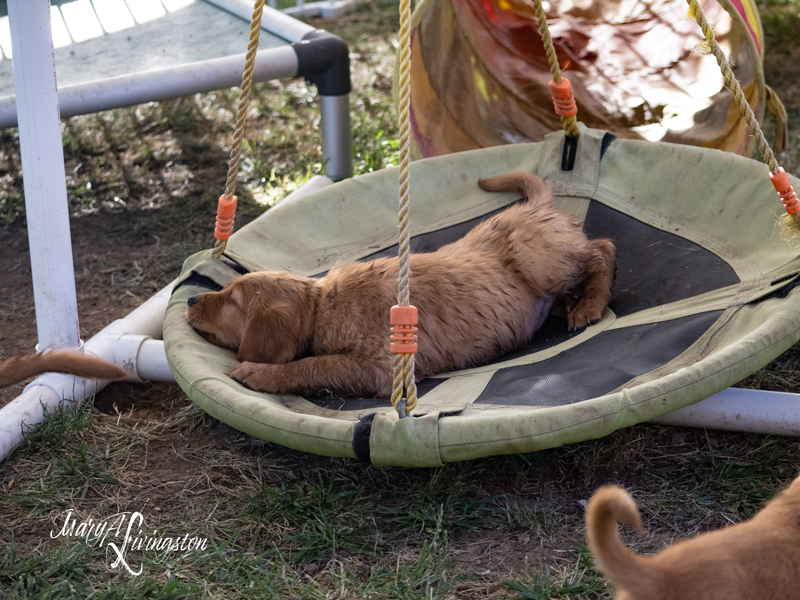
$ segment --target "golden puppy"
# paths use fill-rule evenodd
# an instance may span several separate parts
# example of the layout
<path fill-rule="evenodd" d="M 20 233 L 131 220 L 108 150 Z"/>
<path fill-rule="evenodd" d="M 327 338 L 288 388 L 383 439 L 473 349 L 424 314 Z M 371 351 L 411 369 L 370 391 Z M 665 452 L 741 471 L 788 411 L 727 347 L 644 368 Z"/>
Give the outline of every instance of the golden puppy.
<path fill-rule="evenodd" d="M 749 521 L 673 545 L 655 556 L 638 556 L 623 545 L 617 530 L 617 521 L 642 530 L 640 517 L 635 503 L 628 493 L 617 487 L 603 487 L 594 494 L 587 508 L 587 528 L 589 544 L 599 568 L 617 589 L 616 600 L 800 600 L 800 477 Z"/>
<path fill-rule="evenodd" d="M 417 378 L 485 363 L 527 343 L 545 319 L 555 297 L 581 292 L 582 296 L 567 315 L 570 329 L 582 328 L 599 319 L 608 303 L 615 274 L 615 248 L 609 239 L 589 240 L 572 218 L 554 209 L 550 190 L 539 177 L 521 172 L 478 182 L 484 191 L 518 191 L 528 198 L 480 224 L 461 239 L 434 252 L 411 255 L 411 301 L 419 310 L 419 348 L 415 367 Z M 346 395 L 390 397 L 392 381 L 392 359 L 389 350 L 389 310 L 396 303 L 398 268 L 397 259 L 384 259 L 334 266 L 324 278 L 316 279 L 279 272 L 256 272 L 237 279 L 218 292 L 204 293 L 188 299 L 187 322 L 210 342 L 237 352 L 242 364 L 231 372 L 232 377 L 250 388 L 272 394 L 312 394 L 325 390 Z"/>
<path fill-rule="evenodd" d="M 55 351 L 15 357 L 0 363 L 0 387 L 4 387 L 33 376 L 46 372 L 55 372 L 68 374 L 90 379 L 118 380 L 127 378 L 129 374 L 119 367 L 102 359 L 76 352 L 62 351 Z"/>

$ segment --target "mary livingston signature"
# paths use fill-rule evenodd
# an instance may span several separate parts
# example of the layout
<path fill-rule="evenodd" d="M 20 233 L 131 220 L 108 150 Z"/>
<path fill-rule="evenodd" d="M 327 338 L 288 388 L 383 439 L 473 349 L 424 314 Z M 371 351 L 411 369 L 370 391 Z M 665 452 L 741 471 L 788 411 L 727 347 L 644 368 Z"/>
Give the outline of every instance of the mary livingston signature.
<path fill-rule="evenodd" d="M 143 534 L 147 529 L 144 517 L 140 512 L 122 512 L 97 520 L 90 518 L 79 521 L 72 508 L 57 515 L 53 522 L 57 530 L 49 532 L 51 538 L 82 538 L 88 546 L 107 549 L 116 559 L 110 564 L 112 568 L 124 567 L 130 574 L 135 576 L 142 573 L 143 565 L 139 565 L 138 571 L 133 570 L 126 559 L 128 552 L 152 551 L 166 555 L 172 552 L 186 553 L 206 550 L 208 539 L 187 533 L 182 537 L 171 537 L 158 534 L 158 529 L 149 534 Z"/>

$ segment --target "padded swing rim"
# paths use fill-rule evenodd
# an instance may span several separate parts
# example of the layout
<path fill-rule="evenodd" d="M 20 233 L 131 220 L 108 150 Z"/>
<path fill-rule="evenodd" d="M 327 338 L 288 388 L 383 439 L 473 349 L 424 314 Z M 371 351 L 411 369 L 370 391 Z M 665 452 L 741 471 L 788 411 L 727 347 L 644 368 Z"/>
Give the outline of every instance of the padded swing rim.
<path fill-rule="evenodd" d="M 574 405 L 534 409 L 505 409 L 466 416 L 441 416 L 436 415 L 436 433 L 426 432 L 425 439 L 418 438 L 414 422 L 425 418 L 399 420 L 393 413 L 379 413 L 372 424 L 371 447 L 371 462 L 378 466 L 440 466 L 445 463 L 499 454 L 524 453 L 605 436 L 620 428 L 651 420 L 699 401 L 736 383 L 793 346 L 800 338 L 800 291 L 792 291 L 771 318 L 738 343 L 697 363 L 658 380 L 580 403 L 580 420 L 561 419 L 562 413 L 575 411 Z M 220 400 L 226 390 L 218 385 L 198 385 L 187 380 L 178 369 L 172 368 L 177 384 L 208 414 L 246 433 L 292 448 L 327 456 L 357 458 L 353 446 L 356 423 L 310 415 L 299 415 L 256 398 L 236 407 Z M 188 296 L 205 290 L 186 286 L 172 297 L 170 313 L 182 313 Z M 376 447 L 377 438 L 399 442 L 403 440 L 420 446 L 415 450 Z M 591 422 L 596 428 L 588 438 L 585 434 L 585 426 Z M 710 382 L 707 372 L 713 372 L 717 380 Z M 248 411 L 250 401 L 258 412 Z M 540 427 L 543 422 L 550 424 L 546 429 Z M 428 451 L 420 452 L 424 444 Z"/>

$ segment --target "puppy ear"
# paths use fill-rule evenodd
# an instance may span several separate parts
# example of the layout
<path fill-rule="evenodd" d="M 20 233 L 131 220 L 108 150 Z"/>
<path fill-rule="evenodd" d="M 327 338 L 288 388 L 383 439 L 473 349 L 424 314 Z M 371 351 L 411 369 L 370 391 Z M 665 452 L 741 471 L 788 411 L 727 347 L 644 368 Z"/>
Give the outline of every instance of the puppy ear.
<path fill-rule="evenodd" d="M 277 303 L 267 304 L 256 300 L 251 307 L 238 353 L 238 360 L 261 363 L 276 364 L 288 363 L 298 357 L 307 344 L 307 340 L 302 339 L 301 320 L 296 308 L 286 303 Z"/>

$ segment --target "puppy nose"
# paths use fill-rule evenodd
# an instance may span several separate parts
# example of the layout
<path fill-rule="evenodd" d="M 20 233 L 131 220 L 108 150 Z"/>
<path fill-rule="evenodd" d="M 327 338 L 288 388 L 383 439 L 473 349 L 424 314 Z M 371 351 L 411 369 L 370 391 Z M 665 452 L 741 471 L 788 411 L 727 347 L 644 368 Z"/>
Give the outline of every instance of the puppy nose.
<path fill-rule="evenodd" d="M 197 296 L 192 296 L 188 298 L 188 306 L 194 306 L 198 301 L 198 300 Z"/>

